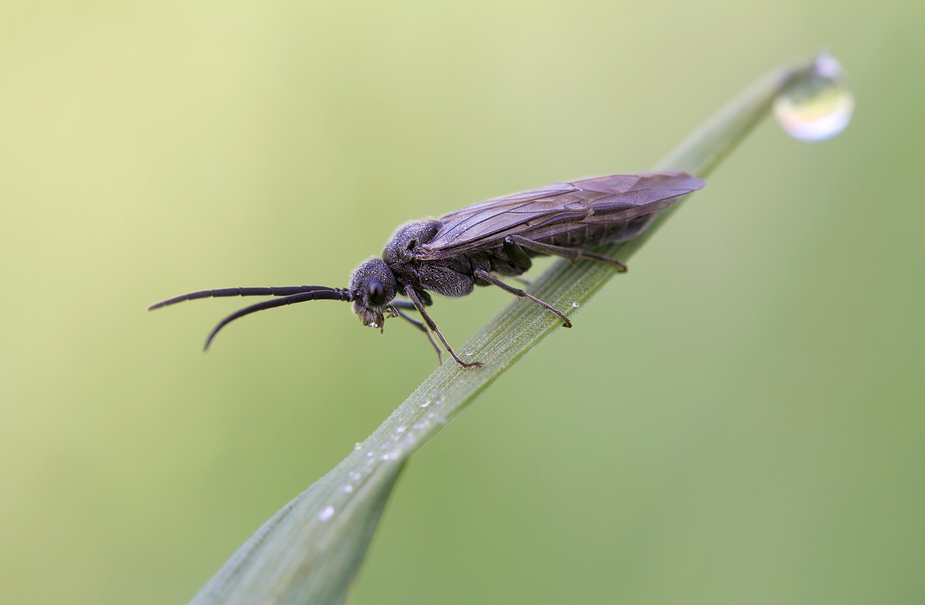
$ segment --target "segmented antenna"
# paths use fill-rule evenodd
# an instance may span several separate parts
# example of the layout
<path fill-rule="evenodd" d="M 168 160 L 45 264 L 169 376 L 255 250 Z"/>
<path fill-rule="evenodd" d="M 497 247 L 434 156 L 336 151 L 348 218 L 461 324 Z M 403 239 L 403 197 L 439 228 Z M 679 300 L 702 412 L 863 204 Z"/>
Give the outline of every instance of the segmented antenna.
<path fill-rule="evenodd" d="M 349 302 L 353 300 L 351 293 L 345 289 L 318 289 L 255 304 L 240 310 L 223 319 L 210 333 L 204 345 L 204 351 L 207 351 L 216 334 L 225 326 L 236 319 L 263 310 L 314 300 L 336 300 Z"/>
<path fill-rule="evenodd" d="M 350 302 L 354 299 L 349 290 L 319 286 L 292 286 L 290 287 L 266 287 L 232 288 L 207 290 L 190 293 L 176 297 L 152 305 L 147 309 L 152 310 L 186 301 L 207 298 L 246 296 L 275 296 L 280 298 L 259 303 L 246 307 L 224 318 L 209 334 L 203 348 L 207 351 L 213 339 L 222 328 L 231 322 L 241 317 L 263 310 L 314 300 L 336 300 Z"/>
<path fill-rule="evenodd" d="M 333 288 L 320 286 L 291 286 L 289 287 L 260 287 L 216 289 L 193 292 L 162 301 L 150 306 L 147 310 L 153 310 L 186 301 L 207 298 L 248 296 L 289 296 L 294 294 L 324 290 L 337 290 Z"/>

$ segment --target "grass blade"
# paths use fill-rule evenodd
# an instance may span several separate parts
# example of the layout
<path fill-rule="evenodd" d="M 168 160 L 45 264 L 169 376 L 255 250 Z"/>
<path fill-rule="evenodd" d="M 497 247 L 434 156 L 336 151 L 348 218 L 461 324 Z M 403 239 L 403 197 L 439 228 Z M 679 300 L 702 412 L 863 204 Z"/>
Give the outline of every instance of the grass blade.
<path fill-rule="evenodd" d="M 386 502 L 406 460 L 505 371 L 561 326 L 560 321 L 527 300 L 515 300 L 458 351 L 484 363 L 483 369 L 464 370 L 449 359 L 418 387 L 359 448 L 270 519 L 242 546 L 190 602 L 197 605 L 221 603 L 325 604 L 342 602 L 359 569 Z M 818 58 L 778 70 L 762 79 L 729 103 L 656 166 L 658 171 L 683 170 L 704 177 L 770 112 L 774 98 L 814 74 Z M 569 314 L 585 303 L 616 273 L 604 263 L 558 261 L 542 274 L 530 290 L 534 295 Z M 652 227 L 641 237 L 626 243 L 601 248 L 598 252 L 628 260 L 683 203 L 679 203 L 656 218 Z"/>

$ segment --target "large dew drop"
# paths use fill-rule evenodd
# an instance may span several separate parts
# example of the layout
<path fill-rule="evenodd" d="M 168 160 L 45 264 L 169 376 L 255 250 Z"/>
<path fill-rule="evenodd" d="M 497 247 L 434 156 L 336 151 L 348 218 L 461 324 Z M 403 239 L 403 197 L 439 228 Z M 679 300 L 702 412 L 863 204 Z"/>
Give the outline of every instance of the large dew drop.
<path fill-rule="evenodd" d="M 809 74 L 797 84 L 774 99 L 773 111 L 777 120 L 786 132 L 795 138 L 806 141 L 820 141 L 828 139 L 840 133 L 850 121 L 854 105 L 854 100 L 847 83 L 845 74 L 837 60 L 829 54 L 823 54 L 818 57 Z"/>

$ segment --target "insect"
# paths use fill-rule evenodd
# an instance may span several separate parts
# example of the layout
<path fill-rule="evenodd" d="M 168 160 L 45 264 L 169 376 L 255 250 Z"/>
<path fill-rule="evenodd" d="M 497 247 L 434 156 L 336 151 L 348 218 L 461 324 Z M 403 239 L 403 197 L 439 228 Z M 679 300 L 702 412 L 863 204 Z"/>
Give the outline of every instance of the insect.
<path fill-rule="evenodd" d="M 224 318 L 210 333 L 203 348 L 207 349 L 218 332 L 231 321 L 258 311 L 315 300 L 334 300 L 352 303 L 353 309 L 364 325 L 382 330 L 387 316 L 402 318 L 426 334 L 442 363 L 441 351 L 430 335 L 435 333 L 449 354 L 464 368 L 481 366 L 480 362 L 466 363 L 458 357 L 426 310 L 433 302 L 430 292 L 453 298 L 470 294 L 475 286 L 495 285 L 516 296 L 529 299 L 560 318 L 565 328 L 573 325 L 562 312 L 534 296 L 499 279 L 497 275 L 515 277 L 530 269 L 532 256 L 553 255 L 573 260 L 585 259 L 612 264 L 621 272 L 628 269 L 617 259 L 585 251 L 591 247 L 634 239 L 646 230 L 658 212 L 673 205 L 679 197 L 703 188 L 707 182 L 683 172 L 607 176 L 551 185 L 479 203 L 442 216 L 411 221 L 399 226 L 386 244 L 381 258 L 370 257 L 353 271 L 348 289 L 313 286 L 230 288 L 194 292 L 157 303 L 150 310 L 189 300 L 217 297 L 250 296 L 272 296 L 277 298 L 249 306 Z M 416 311 L 424 321 L 417 321 L 404 311 Z M 409 300 L 395 300 L 400 294 Z"/>

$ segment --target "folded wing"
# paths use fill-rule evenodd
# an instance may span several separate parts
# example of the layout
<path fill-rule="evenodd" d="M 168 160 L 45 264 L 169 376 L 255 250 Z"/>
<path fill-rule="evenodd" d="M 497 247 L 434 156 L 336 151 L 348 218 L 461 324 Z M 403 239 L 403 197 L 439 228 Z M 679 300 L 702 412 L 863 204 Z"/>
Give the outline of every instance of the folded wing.
<path fill-rule="evenodd" d="M 707 182 L 682 172 L 607 176 L 551 185 L 479 203 L 440 217 L 442 227 L 430 242 L 418 247 L 416 257 L 422 260 L 433 260 L 471 251 L 500 246 L 504 237 L 514 234 L 537 239 L 601 223 L 625 221 L 670 207 L 681 196 L 704 187 Z"/>

